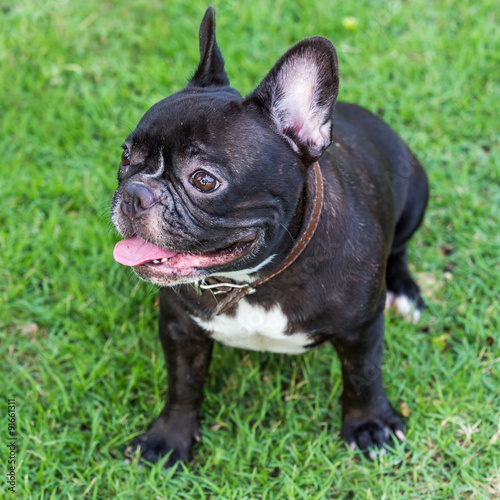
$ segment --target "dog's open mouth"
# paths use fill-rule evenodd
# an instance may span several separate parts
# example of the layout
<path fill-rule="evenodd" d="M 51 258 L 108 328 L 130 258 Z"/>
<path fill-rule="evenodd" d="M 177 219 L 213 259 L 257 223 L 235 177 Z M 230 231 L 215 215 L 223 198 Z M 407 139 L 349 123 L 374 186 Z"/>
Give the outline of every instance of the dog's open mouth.
<path fill-rule="evenodd" d="M 223 248 L 196 253 L 179 253 L 161 248 L 136 236 L 121 241 L 116 244 L 113 254 L 115 260 L 124 265 L 136 268 L 143 266 L 162 273 L 169 274 L 174 273 L 179 276 L 187 276 L 200 269 L 223 265 L 234 261 L 247 254 L 253 249 L 257 242 L 256 234 L 252 234 Z"/>

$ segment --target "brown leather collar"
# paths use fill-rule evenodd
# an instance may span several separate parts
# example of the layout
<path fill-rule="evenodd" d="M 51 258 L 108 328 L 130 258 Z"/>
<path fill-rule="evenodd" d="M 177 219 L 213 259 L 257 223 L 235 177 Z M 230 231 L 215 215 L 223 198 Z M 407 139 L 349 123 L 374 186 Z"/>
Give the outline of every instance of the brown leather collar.
<path fill-rule="evenodd" d="M 319 221 L 323 203 L 323 196 L 324 192 L 323 181 L 319 163 L 315 161 L 314 166 L 315 186 L 314 195 L 312 199 L 312 207 L 307 225 L 302 230 L 297 241 L 290 252 L 281 265 L 269 275 L 259 279 L 251 283 L 236 283 L 231 280 L 217 277 L 210 277 L 205 279 L 203 283 L 198 286 L 203 289 L 210 289 L 215 294 L 227 294 L 217 305 L 215 312 L 218 315 L 222 314 L 239 302 L 245 296 L 254 293 L 257 287 L 270 280 L 288 268 L 301 254 L 312 238 L 317 228 Z"/>

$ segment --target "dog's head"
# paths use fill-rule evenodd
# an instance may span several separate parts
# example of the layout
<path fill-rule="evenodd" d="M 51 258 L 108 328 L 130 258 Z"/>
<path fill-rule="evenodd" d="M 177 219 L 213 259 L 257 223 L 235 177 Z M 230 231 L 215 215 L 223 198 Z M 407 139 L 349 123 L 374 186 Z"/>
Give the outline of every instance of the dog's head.
<path fill-rule="evenodd" d="M 290 245 L 290 228 L 294 218 L 300 217 L 300 205 L 307 169 L 319 157 L 331 141 L 332 113 L 338 90 L 337 58 L 333 45 L 322 37 L 313 37 L 299 42 L 282 56 L 254 92 L 244 98 L 230 86 L 223 59 L 216 42 L 214 9 L 210 7 L 205 14 L 200 30 L 200 63 L 189 85 L 151 107 L 124 143 L 118 177 L 119 183 L 112 202 L 112 222 L 125 239 L 117 244 L 114 255 L 117 261 L 132 267 L 141 278 L 160 285 L 169 285 L 192 282 L 214 274 L 227 276 L 236 273 L 249 274 L 263 267 Z"/>

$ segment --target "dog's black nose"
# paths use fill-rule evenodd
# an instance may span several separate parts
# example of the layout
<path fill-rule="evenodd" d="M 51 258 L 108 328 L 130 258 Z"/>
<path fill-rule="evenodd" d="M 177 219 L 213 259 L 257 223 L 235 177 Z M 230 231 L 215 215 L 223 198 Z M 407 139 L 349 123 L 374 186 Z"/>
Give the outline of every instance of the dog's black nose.
<path fill-rule="evenodd" d="M 151 208 L 156 202 L 153 192 L 143 183 L 134 182 L 128 185 L 125 189 L 122 196 L 121 209 L 125 215 L 132 219 L 140 216 Z"/>

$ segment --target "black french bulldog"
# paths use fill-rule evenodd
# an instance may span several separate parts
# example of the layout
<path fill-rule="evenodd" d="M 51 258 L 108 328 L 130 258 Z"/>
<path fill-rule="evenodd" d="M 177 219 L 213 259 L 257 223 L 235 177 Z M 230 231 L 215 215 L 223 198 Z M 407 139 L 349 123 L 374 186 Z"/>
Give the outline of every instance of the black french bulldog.
<path fill-rule="evenodd" d="M 321 36 L 302 40 L 282 56 L 254 92 L 244 98 L 231 87 L 215 37 L 214 8 L 207 8 L 199 33 L 201 60 L 194 75 L 185 88 L 152 106 L 125 142 L 118 175 L 119 185 L 112 202 L 112 222 L 125 239 L 115 246 L 115 260 L 134 269 L 139 277 L 160 286 L 159 332 L 168 370 L 168 395 L 164 409 L 148 430 L 131 443 L 151 463 L 170 453 L 166 466 L 188 459 L 193 440 L 199 439 L 198 417 L 214 339 L 233 347 L 296 354 L 330 341 L 334 345 L 342 362 L 342 435 L 353 450 L 356 445 L 367 452 L 391 443 L 393 437 L 405 440 L 403 421 L 389 403 L 382 383 L 381 364 L 384 330 L 384 307 L 394 305 L 411 321 L 418 320 L 423 303 L 418 287 L 407 269 L 406 243 L 421 223 L 429 194 L 425 171 L 403 141 L 386 123 L 362 107 L 335 101 L 338 93 L 338 60 L 332 43 Z"/>

